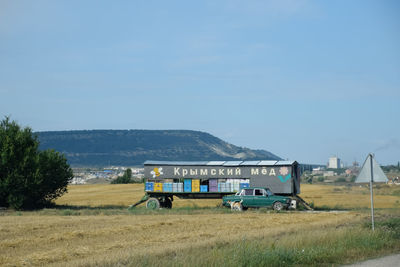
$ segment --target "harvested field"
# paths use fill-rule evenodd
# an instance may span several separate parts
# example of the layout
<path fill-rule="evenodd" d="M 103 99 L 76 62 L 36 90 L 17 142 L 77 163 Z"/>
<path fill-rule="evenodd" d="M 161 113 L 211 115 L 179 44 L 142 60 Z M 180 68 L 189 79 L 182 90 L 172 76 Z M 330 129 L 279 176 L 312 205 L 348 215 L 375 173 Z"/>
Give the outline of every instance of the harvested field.
<path fill-rule="evenodd" d="M 89 206 L 93 207 L 104 206 L 125 206 L 127 207 L 141 199 L 144 195 L 144 184 L 117 184 L 115 185 L 105 184 L 99 185 L 74 185 L 69 187 L 69 192 L 55 202 L 60 205 Z M 214 207 L 221 203 L 221 200 L 193 200 L 174 198 L 173 207 L 183 207 L 187 206 L 194 207 Z"/>
<path fill-rule="evenodd" d="M 125 258 L 142 255 L 160 254 L 192 247 L 212 246 L 219 242 L 230 243 L 236 240 L 260 237 L 277 238 L 281 235 L 301 229 L 311 229 L 315 227 L 326 227 L 339 224 L 347 224 L 361 220 L 359 215 L 352 213 L 323 213 L 307 214 L 303 213 L 291 214 L 263 213 L 248 212 L 239 214 L 164 215 L 118 216 L 13 216 L 0 216 L 0 265 L 5 266 L 17 265 L 70 264 L 76 265 L 121 261 Z"/>
<path fill-rule="evenodd" d="M 310 185 L 306 184 L 301 186 L 302 193 L 299 195 L 309 203 L 313 202 L 316 207 L 325 207 L 351 209 L 370 208 L 370 190 L 366 185 L 350 186 L 320 185 Z M 395 194 L 400 188 L 399 186 L 379 185 L 374 186 L 374 208 L 400 208 L 400 196 Z"/>
<path fill-rule="evenodd" d="M 103 184 L 101 185 L 77 185 L 69 187 L 69 192 L 55 202 L 60 205 L 89 206 L 94 207 L 110 205 L 117 206 L 128 206 L 141 199 L 144 194 L 144 184 L 112 185 Z M 365 186 L 353 186 L 313 185 L 305 184 L 301 186 L 301 192 L 300 196 L 308 202 L 312 202 L 318 207 L 327 206 L 333 208 L 337 207 L 350 209 L 357 208 L 370 208 L 370 195 L 369 188 Z M 400 194 L 395 194 L 400 188 L 399 186 L 378 185 L 379 189 L 374 189 L 374 203 L 376 208 L 400 208 Z M 173 207 L 183 207 L 187 206 L 194 207 L 216 207 L 222 200 L 191 200 L 175 198 L 173 203 Z"/>
<path fill-rule="evenodd" d="M 298 246 L 307 245 L 307 236 L 314 236 L 316 240 L 328 240 L 328 244 L 335 243 L 335 234 L 325 235 L 340 230 L 343 236 L 348 236 L 348 231 L 353 232 L 360 229 L 351 230 L 356 226 L 368 221 L 369 212 L 361 211 L 317 212 L 289 212 L 277 213 L 267 210 L 251 210 L 241 213 L 233 213 L 227 208 L 215 208 L 221 200 L 175 200 L 173 210 L 147 211 L 143 206 L 129 212 L 126 207 L 143 197 L 143 184 L 135 185 L 87 185 L 71 186 L 68 193 L 56 202 L 62 208 L 23 212 L 11 211 L 0 211 L 0 266 L 68 266 L 163 265 L 162 261 L 154 260 L 160 258 L 169 260 L 167 265 L 174 265 L 175 255 L 183 255 L 180 265 L 188 261 L 195 265 L 202 265 L 190 256 L 200 252 L 208 255 L 208 262 L 214 264 L 213 257 L 223 264 L 227 247 L 248 240 L 268 241 L 267 246 L 294 244 Z M 369 208 L 369 195 L 364 193 L 365 189 L 314 185 L 303 185 L 302 190 L 302 197 L 316 205 L 342 206 L 352 208 L 351 203 L 356 207 Z M 377 190 L 376 198 L 382 197 L 382 203 L 378 199 L 376 207 L 390 209 L 377 211 L 377 217 L 399 216 L 398 202 L 400 197 L 392 193 L 394 189 L 385 187 Z M 390 249 L 384 248 L 365 254 L 355 249 L 353 259 L 360 259 L 368 256 L 393 251 L 399 247 L 388 245 Z M 390 240 L 382 243 L 392 244 Z"/>

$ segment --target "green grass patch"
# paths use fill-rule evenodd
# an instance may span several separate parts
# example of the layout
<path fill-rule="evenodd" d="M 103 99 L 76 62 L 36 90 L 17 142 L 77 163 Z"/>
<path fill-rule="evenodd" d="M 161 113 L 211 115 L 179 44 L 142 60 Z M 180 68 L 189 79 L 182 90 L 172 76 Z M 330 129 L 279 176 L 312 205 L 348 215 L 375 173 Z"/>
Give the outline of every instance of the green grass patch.
<path fill-rule="evenodd" d="M 96 207 L 84 206 L 60 205 L 56 205 L 55 207 L 32 211 L 25 211 L 5 210 L 0 212 L 0 216 L 25 216 L 29 215 L 50 216 L 85 216 L 108 215 L 110 216 L 115 215 L 182 215 L 211 214 L 221 214 L 232 213 L 231 209 L 218 207 L 202 207 L 192 206 L 180 207 L 169 209 L 164 208 L 156 210 L 147 209 L 145 206 L 128 209 L 126 206 L 100 206 Z"/>
<path fill-rule="evenodd" d="M 342 207 L 344 206 L 338 205 L 331 206 L 325 205 L 321 205 L 323 206 L 314 206 L 314 210 L 321 211 L 326 211 L 343 210 L 350 210 L 347 208 Z"/>
<path fill-rule="evenodd" d="M 398 190 L 394 190 L 392 193 L 393 196 L 400 196 L 400 189 L 396 189 Z"/>
<path fill-rule="evenodd" d="M 131 209 L 129 209 L 130 214 L 137 215 L 152 215 L 161 214 L 159 215 L 168 214 L 186 215 L 209 214 L 221 214 L 232 213 L 231 209 L 226 208 L 216 207 L 206 207 L 190 206 L 186 206 L 184 207 L 180 207 L 169 209 L 165 208 L 157 210 L 154 210 L 148 209 L 144 207 L 139 207 Z"/>
<path fill-rule="evenodd" d="M 375 222 L 375 228 L 381 231 L 383 231 L 389 234 L 394 238 L 396 239 L 400 239 L 400 218 L 394 217 L 392 218 L 388 218 L 388 219 Z M 369 222 L 364 224 L 364 227 L 367 228 L 372 229 L 371 222 Z"/>

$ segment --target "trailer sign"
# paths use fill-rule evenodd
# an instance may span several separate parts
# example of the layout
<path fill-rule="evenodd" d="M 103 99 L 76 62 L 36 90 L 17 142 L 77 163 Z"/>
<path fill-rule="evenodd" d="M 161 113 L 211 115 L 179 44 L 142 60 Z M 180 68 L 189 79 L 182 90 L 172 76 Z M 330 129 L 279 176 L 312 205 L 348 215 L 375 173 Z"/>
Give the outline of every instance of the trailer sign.
<path fill-rule="evenodd" d="M 268 168 L 264 167 L 260 168 L 228 168 L 230 167 L 206 168 L 207 167 L 200 168 L 190 167 L 192 168 L 177 167 L 173 167 L 172 173 L 169 172 L 172 171 L 165 167 L 154 167 L 150 172 L 150 176 L 154 178 L 164 178 L 168 179 L 179 178 L 186 178 L 188 177 L 193 178 L 197 177 L 202 178 L 227 178 L 231 179 L 236 178 L 238 179 L 243 178 L 247 178 L 257 176 L 267 176 L 276 177 L 283 183 L 287 181 L 291 178 L 291 168 L 285 167 L 272 167 Z M 163 169 L 167 169 L 164 175 Z M 145 176 L 146 174 L 146 168 L 145 170 Z"/>
<path fill-rule="evenodd" d="M 227 162 L 219 162 L 213 163 L 203 162 L 199 163 L 195 162 L 174 162 L 148 161 L 144 165 L 144 176 L 146 180 L 162 181 L 165 179 L 199 179 L 203 180 L 214 179 L 246 179 L 250 180 L 250 186 L 255 187 L 269 187 L 274 193 L 283 194 L 300 194 L 300 185 L 299 170 L 297 162 L 274 161 L 274 163 L 269 165 L 263 164 L 261 160 L 259 164 L 247 165 L 245 161 L 235 164 Z"/>

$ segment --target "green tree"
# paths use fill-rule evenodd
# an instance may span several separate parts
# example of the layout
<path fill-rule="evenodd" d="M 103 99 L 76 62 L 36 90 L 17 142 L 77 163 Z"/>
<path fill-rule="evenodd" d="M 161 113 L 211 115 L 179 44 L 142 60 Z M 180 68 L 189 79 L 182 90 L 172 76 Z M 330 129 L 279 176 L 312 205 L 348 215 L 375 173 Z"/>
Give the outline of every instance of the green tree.
<path fill-rule="evenodd" d="M 22 128 L 14 121 L 10 121 L 9 117 L 6 118 L 0 122 L 0 206 L 18 209 L 27 209 L 38 208 L 64 194 L 67 190 L 68 183 L 73 177 L 72 171 L 65 157 L 61 154 L 52 150 L 39 151 L 39 142 L 37 138 L 29 127 Z"/>
<path fill-rule="evenodd" d="M 120 176 L 116 178 L 116 179 L 111 182 L 111 184 L 124 184 L 133 183 L 132 179 L 132 171 L 129 167 L 124 173 L 123 176 Z"/>

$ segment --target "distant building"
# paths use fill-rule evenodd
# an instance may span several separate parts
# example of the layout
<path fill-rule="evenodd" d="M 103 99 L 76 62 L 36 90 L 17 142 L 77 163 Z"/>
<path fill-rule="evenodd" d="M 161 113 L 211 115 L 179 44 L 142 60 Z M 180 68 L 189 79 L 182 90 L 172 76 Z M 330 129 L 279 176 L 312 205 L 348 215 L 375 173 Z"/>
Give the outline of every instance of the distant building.
<path fill-rule="evenodd" d="M 337 174 L 333 171 L 324 171 L 323 174 L 324 177 L 329 177 L 334 176 Z"/>
<path fill-rule="evenodd" d="M 341 168 L 341 164 L 340 159 L 336 156 L 332 156 L 334 157 L 330 157 L 328 163 L 327 168 L 332 169 L 336 169 Z"/>
<path fill-rule="evenodd" d="M 317 174 L 321 174 L 321 176 L 324 172 L 325 170 L 325 167 L 320 166 L 312 169 L 312 174 L 317 175 Z"/>

